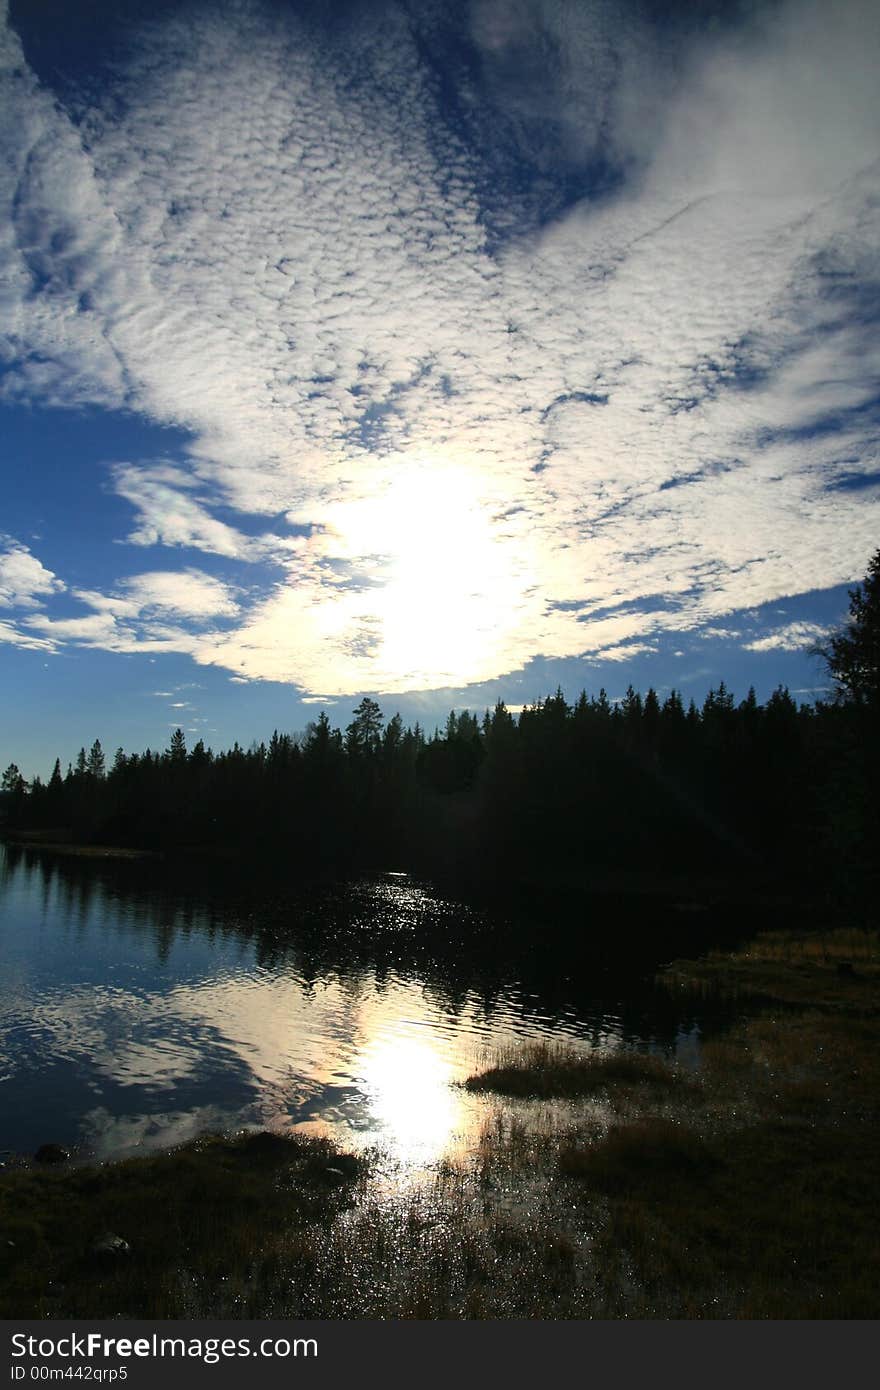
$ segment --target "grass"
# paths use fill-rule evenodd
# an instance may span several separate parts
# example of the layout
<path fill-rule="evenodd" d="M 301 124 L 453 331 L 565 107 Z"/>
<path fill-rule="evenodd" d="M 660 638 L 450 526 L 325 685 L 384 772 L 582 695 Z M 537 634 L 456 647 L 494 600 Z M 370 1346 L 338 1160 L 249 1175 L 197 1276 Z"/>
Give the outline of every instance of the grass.
<path fill-rule="evenodd" d="M 280 1274 L 305 1234 L 314 1239 L 351 1200 L 351 1187 L 360 1165 L 325 1142 L 260 1133 L 231 1139 L 212 1135 L 168 1154 L 64 1171 L 36 1167 L 5 1172 L 0 1183 L 0 1317 L 98 1317 L 263 1316 L 278 1292 Z M 95 1249 L 107 1234 L 122 1238 L 130 1249 L 115 1255 Z M 342 1162 L 343 1174 L 331 1171 Z"/>
<path fill-rule="evenodd" d="M 470 1087 L 519 1096 L 592 1094 L 600 1079 L 610 1113 L 574 1115 L 568 1131 L 546 1146 L 542 1162 L 554 1172 L 557 1212 L 574 1196 L 580 1216 L 566 1216 L 565 1229 L 587 1228 L 593 1281 L 582 1315 L 613 1317 L 712 1317 L 875 1318 L 880 1310 L 880 1248 L 875 1211 L 880 1184 L 880 1132 L 877 1125 L 880 1091 L 880 939 L 876 932 L 841 931 L 815 936 L 776 932 L 759 938 L 745 950 L 672 965 L 662 978 L 667 989 L 737 999 L 745 1011 L 734 1027 L 703 1045 L 701 1070 L 687 1082 L 667 1062 L 663 1083 L 651 1085 L 654 1058 L 620 1053 L 620 1074 L 602 1056 L 591 1066 L 580 1054 L 547 1057 L 538 1049 L 474 1077 Z M 502 1126 L 497 1126 L 495 1165 L 504 1168 Z M 484 1172 L 491 1172 L 490 1156 L 484 1152 Z M 569 1078 L 557 1091 L 553 1078 Z"/>
<path fill-rule="evenodd" d="M 880 1265 L 872 1217 L 880 1172 L 880 1157 L 874 1137 L 776 1121 L 745 1126 L 727 1135 L 708 1135 L 697 1127 L 647 1120 L 613 1127 L 596 1145 L 571 1146 L 560 1153 L 560 1168 L 588 1206 L 603 1202 L 603 1222 L 594 1250 L 608 1293 L 608 1316 L 832 1318 L 877 1317 L 877 1281 Z"/>
<path fill-rule="evenodd" d="M 490 1092 L 506 1096 L 545 1098 L 575 1098 L 592 1096 L 601 1091 L 620 1086 L 672 1086 L 677 1078 L 673 1069 L 660 1057 L 632 1052 L 585 1053 L 557 1044 L 538 1042 L 500 1054 L 493 1066 L 468 1078 L 463 1085 L 471 1092 Z"/>
<path fill-rule="evenodd" d="M 701 1067 L 684 1075 L 670 1060 L 631 1052 L 595 1055 L 545 1044 L 503 1053 L 465 1084 L 486 1103 L 485 1123 L 475 1150 L 400 1193 L 325 1141 L 262 1135 L 207 1139 L 169 1154 L 95 1168 L 10 1170 L 0 1176 L 0 1317 L 512 1318 L 876 1318 L 880 1309 L 880 1252 L 875 1215 L 880 1179 L 880 1023 L 877 933 L 837 932 L 819 938 L 772 933 L 740 952 L 673 964 L 663 979 L 669 989 L 734 997 L 741 1005 L 740 1021 L 703 1045 Z M 95 1253 L 94 1243 L 110 1231 L 132 1247 L 120 1256 Z"/>
<path fill-rule="evenodd" d="M 712 952 L 697 961 L 674 961 L 658 978 L 667 989 L 691 995 L 724 997 L 754 1004 L 769 1003 L 822 1007 L 855 1014 L 875 1006 L 880 985 L 880 932 L 857 929 L 840 929 L 826 933 L 768 932 L 757 937 L 747 948 L 733 952 Z"/>
<path fill-rule="evenodd" d="M 594 1189 L 609 1193 L 651 1192 L 655 1201 L 671 1178 L 676 1181 L 683 1177 L 690 1183 L 714 1165 L 713 1155 L 703 1139 L 687 1126 L 665 1118 L 647 1117 L 613 1124 L 599 1141 L 582 1145 L 571 1141 L 561 1147 L 558 1162 L 561 1173 L 587 1183 Z"/>

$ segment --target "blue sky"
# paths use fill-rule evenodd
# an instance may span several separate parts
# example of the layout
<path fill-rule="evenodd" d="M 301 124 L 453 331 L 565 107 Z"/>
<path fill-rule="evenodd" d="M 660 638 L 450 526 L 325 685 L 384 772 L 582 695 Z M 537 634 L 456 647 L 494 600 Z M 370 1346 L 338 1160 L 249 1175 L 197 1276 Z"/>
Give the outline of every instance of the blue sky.
<path fill-rule="evenodd" d="M 872 3 L 673 4 L 544 0 L 414 0 L 326 5 L 248 0 L 163 4 L 13 0 L 1 19 L 0 420 L 3 465 L 0 522 L 0 761 L 44 774 L 85 744 L 163 747 L 176 724 L 217 747 L 304 727 L 322 705 L 343 726 L 363 693 L 431 727 L 455 708 L 527 703 L 555 689 L 678 688 L 698 699 L 717 681 L 765 696 L 781 681 L 808 699 L 825 681 L 810 648 L 846 614 L 846 593 L 879 543 L 880 97 L 880 14 Z"/>

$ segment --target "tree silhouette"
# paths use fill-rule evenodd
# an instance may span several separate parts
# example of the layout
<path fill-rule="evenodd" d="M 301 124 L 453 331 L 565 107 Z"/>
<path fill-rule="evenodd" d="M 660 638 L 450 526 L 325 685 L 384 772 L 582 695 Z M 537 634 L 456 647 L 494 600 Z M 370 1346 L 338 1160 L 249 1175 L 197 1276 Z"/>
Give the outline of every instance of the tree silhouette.
<path fill-rule="evenodd" d="M 394 867 L 486 885 L 582 885 L 611 874 L 771 873 L 859 908 L 876 900 L 876 844 L 880 842 L 880 722 L 876 718 L 880 553 L 862 586 L 852 592 L 850 626 L 829 644 L 830 666 L 842 692 L 840 701 L 800 707 L 783 687 L 760 705 L 753 691 L 739 704 L 723 683 L 686 709 L 680 693 L 629 690 L 611 701 L 604 691 L 568 702 L 560 690 L 513 715 L 499 699 L 493 711 L 452 713 L 429 741 L 395 715 L 386 724 L 375 700 L 363 699 L 343 735 L 323 711 L 301 736 L 274 731 L 268 741 L 215 753 L 199 739 L 188 755 L 183 731 L 176 729 L 166 752 L 117 753 L 107 773 L 99 740 L 81 751 L 64 779 L 57 761 L 48 785 L 26 781 L 12 764 L 3 778 L 3 833 L 52 828 L 59 839 L 179 851 L 220 849 L 305 879 Z"/>
<path fill-rule="evenodd" d="M 90 775 L 97 780 L 103 779 L 105 775 L 105 758 L 100 741 L 95 739 L 90 751 L 87 762 L 87 770 Z"/>
<path fill-rule="evenodd" d="M 373 753 L 377 751 L 380 744 L 383 721 L 383 715 L 378 703 L 366 696 L 353 712 L 355 717 L 346 730 L 346 746 L 350 753 Z"/>
<path fill-rule="evenodd" d="M 870 560 L 865 580 L 849 591 L 850 623 L 816 650 L 825 660 L 841 700 L 868 707 L 880 714 L 880 548 Z"/>
<path fill-rule="evenodd" d="M 186 748 L 185 735 L 179 726 L 173 733 L 169 745 L 168 755 L 173 762 L 181 762 L 185 760 L 186 756 Z"/>
<path fill-rule="evenodd" d="M 10 763 L 2 776 L 2 784 L 0 784 L 0 789 L 8 794 L 17 795 L 21 794 L 24 790 L 25 786 L 24 780 L 18 766 L 14 763 Z"/>

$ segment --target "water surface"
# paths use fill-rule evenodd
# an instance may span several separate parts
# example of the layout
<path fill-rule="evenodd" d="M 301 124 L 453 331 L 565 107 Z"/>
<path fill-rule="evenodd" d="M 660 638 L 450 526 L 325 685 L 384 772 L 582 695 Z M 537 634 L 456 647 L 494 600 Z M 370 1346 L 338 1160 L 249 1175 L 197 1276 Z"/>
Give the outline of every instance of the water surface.
<path fill-rule="evenodd" d="M 379 1144 L 402 1164 L 429 1164 L 445 1151 L 472 1143 L 486 1104 L 455 1086 L 497 1047 L 537 1037 L 573 1041 L 586 1048 L 658 1046 L 686 1056 L 697 1046 L 698 1022 L 650 988 L 653 961 L 636 955 L 623 964 L 583 945 L 591 930 L 597 943 L 614 938 L 619 922 L 570 923 L 571 949 L 543 935 L 540 922 L 527 930 L 469 907 L 401 874 L 324 888 L 244 889 L 219 882 L 220 870 L 203 870 L 196 888 L 157 862 L 87 861 L 6 847 L 0 861 L 0 1149 L 26 1154 L 45 1142 L 59 1142 L 103 1159 L 171 1145 L 205 1131 L 260 1125 L 329 1133 L 351 1148 Z"/>

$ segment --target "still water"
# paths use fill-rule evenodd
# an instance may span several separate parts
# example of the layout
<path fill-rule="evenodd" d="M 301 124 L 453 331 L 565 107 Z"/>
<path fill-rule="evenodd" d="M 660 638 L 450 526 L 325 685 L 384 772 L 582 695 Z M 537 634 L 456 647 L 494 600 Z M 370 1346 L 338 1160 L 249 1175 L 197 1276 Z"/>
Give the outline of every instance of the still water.
<path fill-rule="evenodd" d="M 698 1023 L 652 989 L 650 960 L 610 965 L 599 956 L 549 947 L 538 925 L 524 933 L 400 874 L 307 892 L 230 888 L 217 882 L 218 870 L 203 871 L 199 885 L 183 884 L 158 862 L 94 861 L 0 848 L 0 1149 L 25 1154 L 47 1141 L 104 1159 L 177 1144 L 201 1132 L 259 1125 L 331 1134 L 350 1148 L 378 1144 L 399 1163 L 423 1166 L 473 1140 L 484 1106 L 456 1085 L 498 1047 L 540 1037 L 604 1049 L 646 1044 L 689 1057 L 697 1047 Z M 616 924 L 598 923 L 605 940 Z"/>

